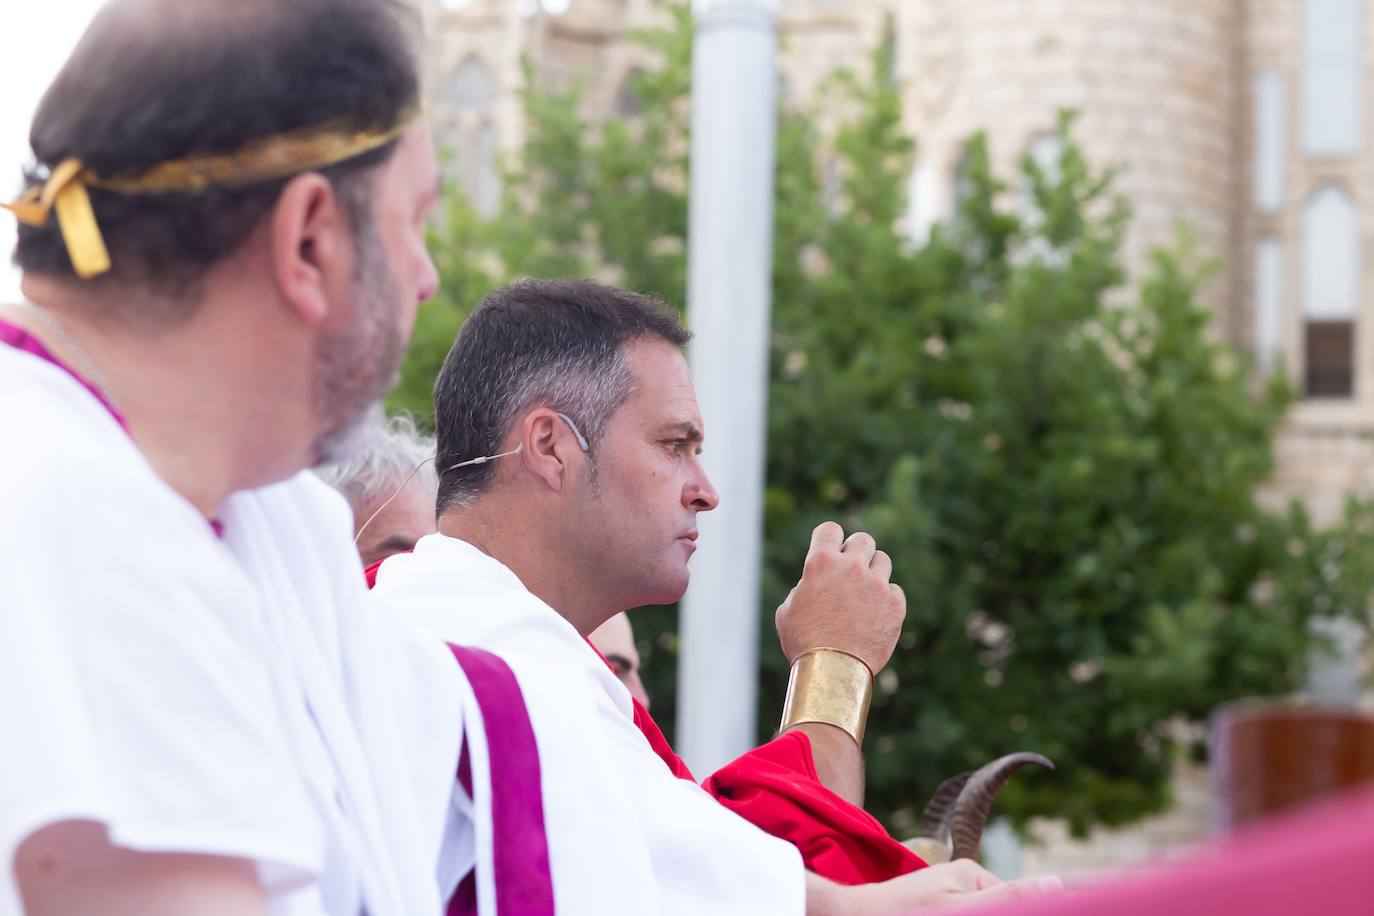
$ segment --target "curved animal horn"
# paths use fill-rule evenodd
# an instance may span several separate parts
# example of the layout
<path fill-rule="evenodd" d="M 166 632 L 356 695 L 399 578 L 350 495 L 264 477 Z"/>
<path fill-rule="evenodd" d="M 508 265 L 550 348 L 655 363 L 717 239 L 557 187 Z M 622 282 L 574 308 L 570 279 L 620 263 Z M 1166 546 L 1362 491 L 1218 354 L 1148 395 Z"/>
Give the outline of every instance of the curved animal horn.
<path fill-rule="evenodd" d="M 967 771 L 944 781 L 937 789 L 923 811 L 916 836 L 908 843 L 929 865 L 949 861 L 952 850 L 952 841 L 950 829 L 950 817 L 959 794 L 974 771 Z"/>
<path fill-rule="evenodd" d="M 991 806 L 998 792 L 1015 772 L 1025 765 L 1033 763 L 1054 770 L 1054 763 L 1042 755 L 1028 752 L 1019 752 L 1004 756 L 974 771 L 963 783 L 948 818 L 948 830 L 953 843 L 952 858 L 973 858 L 977 855 Z"/>

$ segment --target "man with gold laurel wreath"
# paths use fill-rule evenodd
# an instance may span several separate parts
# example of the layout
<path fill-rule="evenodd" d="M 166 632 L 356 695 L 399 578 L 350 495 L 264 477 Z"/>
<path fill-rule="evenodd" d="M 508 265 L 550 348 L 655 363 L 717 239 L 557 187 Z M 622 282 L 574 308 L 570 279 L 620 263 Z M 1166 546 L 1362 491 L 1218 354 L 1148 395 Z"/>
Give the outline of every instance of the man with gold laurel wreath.
<path fill-rule="evenodd" d="M 0 307 L 0 731 L 1 913 L 259 916 L 263 913 L 421 916 L 445 912 L 551 912 L 547 875 L 541 883 L 538 760 L 509 671 L 489 655 L 451 648 L 367 613 L 344 500 L 303 469 L 348 451 L 351 429 L 392 382 L 418 307 L 438 283 L 423 238 L 440 179 L 418 104 L 412 12 L 397 0 L 116 0 L 98 15 L 44 97 L 30 127 L 35 167 L 14 203 L 24 303 Z M 478 876 L 470 907 L 454 907 L 435 875 L 472 873 Z"/>

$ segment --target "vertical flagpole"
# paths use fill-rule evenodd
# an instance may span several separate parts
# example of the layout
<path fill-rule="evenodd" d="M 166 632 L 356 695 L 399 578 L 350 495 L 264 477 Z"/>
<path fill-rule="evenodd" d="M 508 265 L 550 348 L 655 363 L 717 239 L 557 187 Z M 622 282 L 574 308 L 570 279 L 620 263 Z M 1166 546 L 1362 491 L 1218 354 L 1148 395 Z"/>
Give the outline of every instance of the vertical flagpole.
<path fill-rule="evenodd" d="M 689 324 L 695 336 L 689 354 L 707 435 L 704 463 L 722 497 L 720 507 L 699 517 L 701 538 L 682 612 L 677 725 L 678 744 L 689 764 L 703 777 L 754 744 L 758 669 L 758 610 L 761 555 L 776 116 L 777 10 L 781 0 L 695 0 L 696 31 L 693 50 L 688 303 Z"/>

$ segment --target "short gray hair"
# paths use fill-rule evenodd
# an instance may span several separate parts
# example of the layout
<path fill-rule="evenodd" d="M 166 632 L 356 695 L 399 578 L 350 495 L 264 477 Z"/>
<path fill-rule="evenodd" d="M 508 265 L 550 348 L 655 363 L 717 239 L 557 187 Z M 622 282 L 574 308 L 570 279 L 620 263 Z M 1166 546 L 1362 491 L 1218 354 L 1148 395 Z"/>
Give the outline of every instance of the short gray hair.
<path fill-rule="evenodd" d="M 623 353 L 626 345 L 641 340 L 660 340 L 680 348 L 691 338 L 674 312 L 655 298 L 581 279 L 526 279 L 492 291 L 466 321 L 437 378 L 434 389 L 440 475 L 437 511 L 472 505 L 489 486 L 494 468 L 488 463 L 453 466 L 496 453 L 503 438 L 523 411 L 541 404 L 572 418 L 593 450 L 588 459 L 595 473 L 595 449 L 612 414 L 634 393 L 637 380 Z"/>
<path fill-rule="evenodd" d="M 387 418 L 383 417 L 361 430 L 358 447 L 349 458 L 314 468 L 316 475 L 345 496 L 357 517 L 368 507 L 393 495 L 411 473 L 423 462 L 435 456 L 435 439 L 420 432 L 413 418 L 408 414 L 398 414 Z M 437 490 L 438 478 L 432 461 L 428 461 L 415 475 L 417 480 Z"/>

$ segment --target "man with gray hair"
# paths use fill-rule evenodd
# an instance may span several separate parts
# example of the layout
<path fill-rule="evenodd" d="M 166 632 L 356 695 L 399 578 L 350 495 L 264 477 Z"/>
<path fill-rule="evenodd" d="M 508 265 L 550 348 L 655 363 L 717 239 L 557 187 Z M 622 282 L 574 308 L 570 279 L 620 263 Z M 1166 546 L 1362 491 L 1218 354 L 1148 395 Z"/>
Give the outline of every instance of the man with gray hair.
<path fill-rule="evenodd" d="M 543 770 L 549 861 L 559 907 L 589 912 L 729 913 L 885 913 L 1034 893 L 1038 881 L 1002 883 L 969 860 L 929 868 L 858 807 L 863 793 L 862 729 L 873 677 L 893 652 L 905 612 L 904 594 L 890 581 L 891 561 L 866 533 L 844 534 L 832 521 L 817 527 L 802 579 L 776 614 L 780 642 L 794 669 L 781 735 L 734 768 L 735 777 L 713 777 L 716 799 L 699 787 L 648 716 L 585 641 L 600 624 L 627 608 L 677 601 L 687 587 L 698 513 L 714 509 L 719 499 L 699 460 L 705 430 L 681 348 L 689 337 L 672 312 L 653 299 L 583 280 L 526 280 L 491 293 L 467 321 L 435 384 L 439 531 L 381 565 L 372 598 L 437 635 L 495 651 L 508 661 L 520 681 L 542 758 L 558 763 Z"/>
<path fill-rule="evenodd" d="M 438 478 L 433 466 L 435 440 L 419 431 L 413 418 L 408 413 L 386 417 L 379 414 L 362 430 L 358 450 L 350 458 L 315 468 L 315 473 L 344 496 L 353 512 L 355 544 L 364 567 L 369 567 L 392 555 L 412 550 L 420 538 L 436 531 L 435 510 Z"/>

